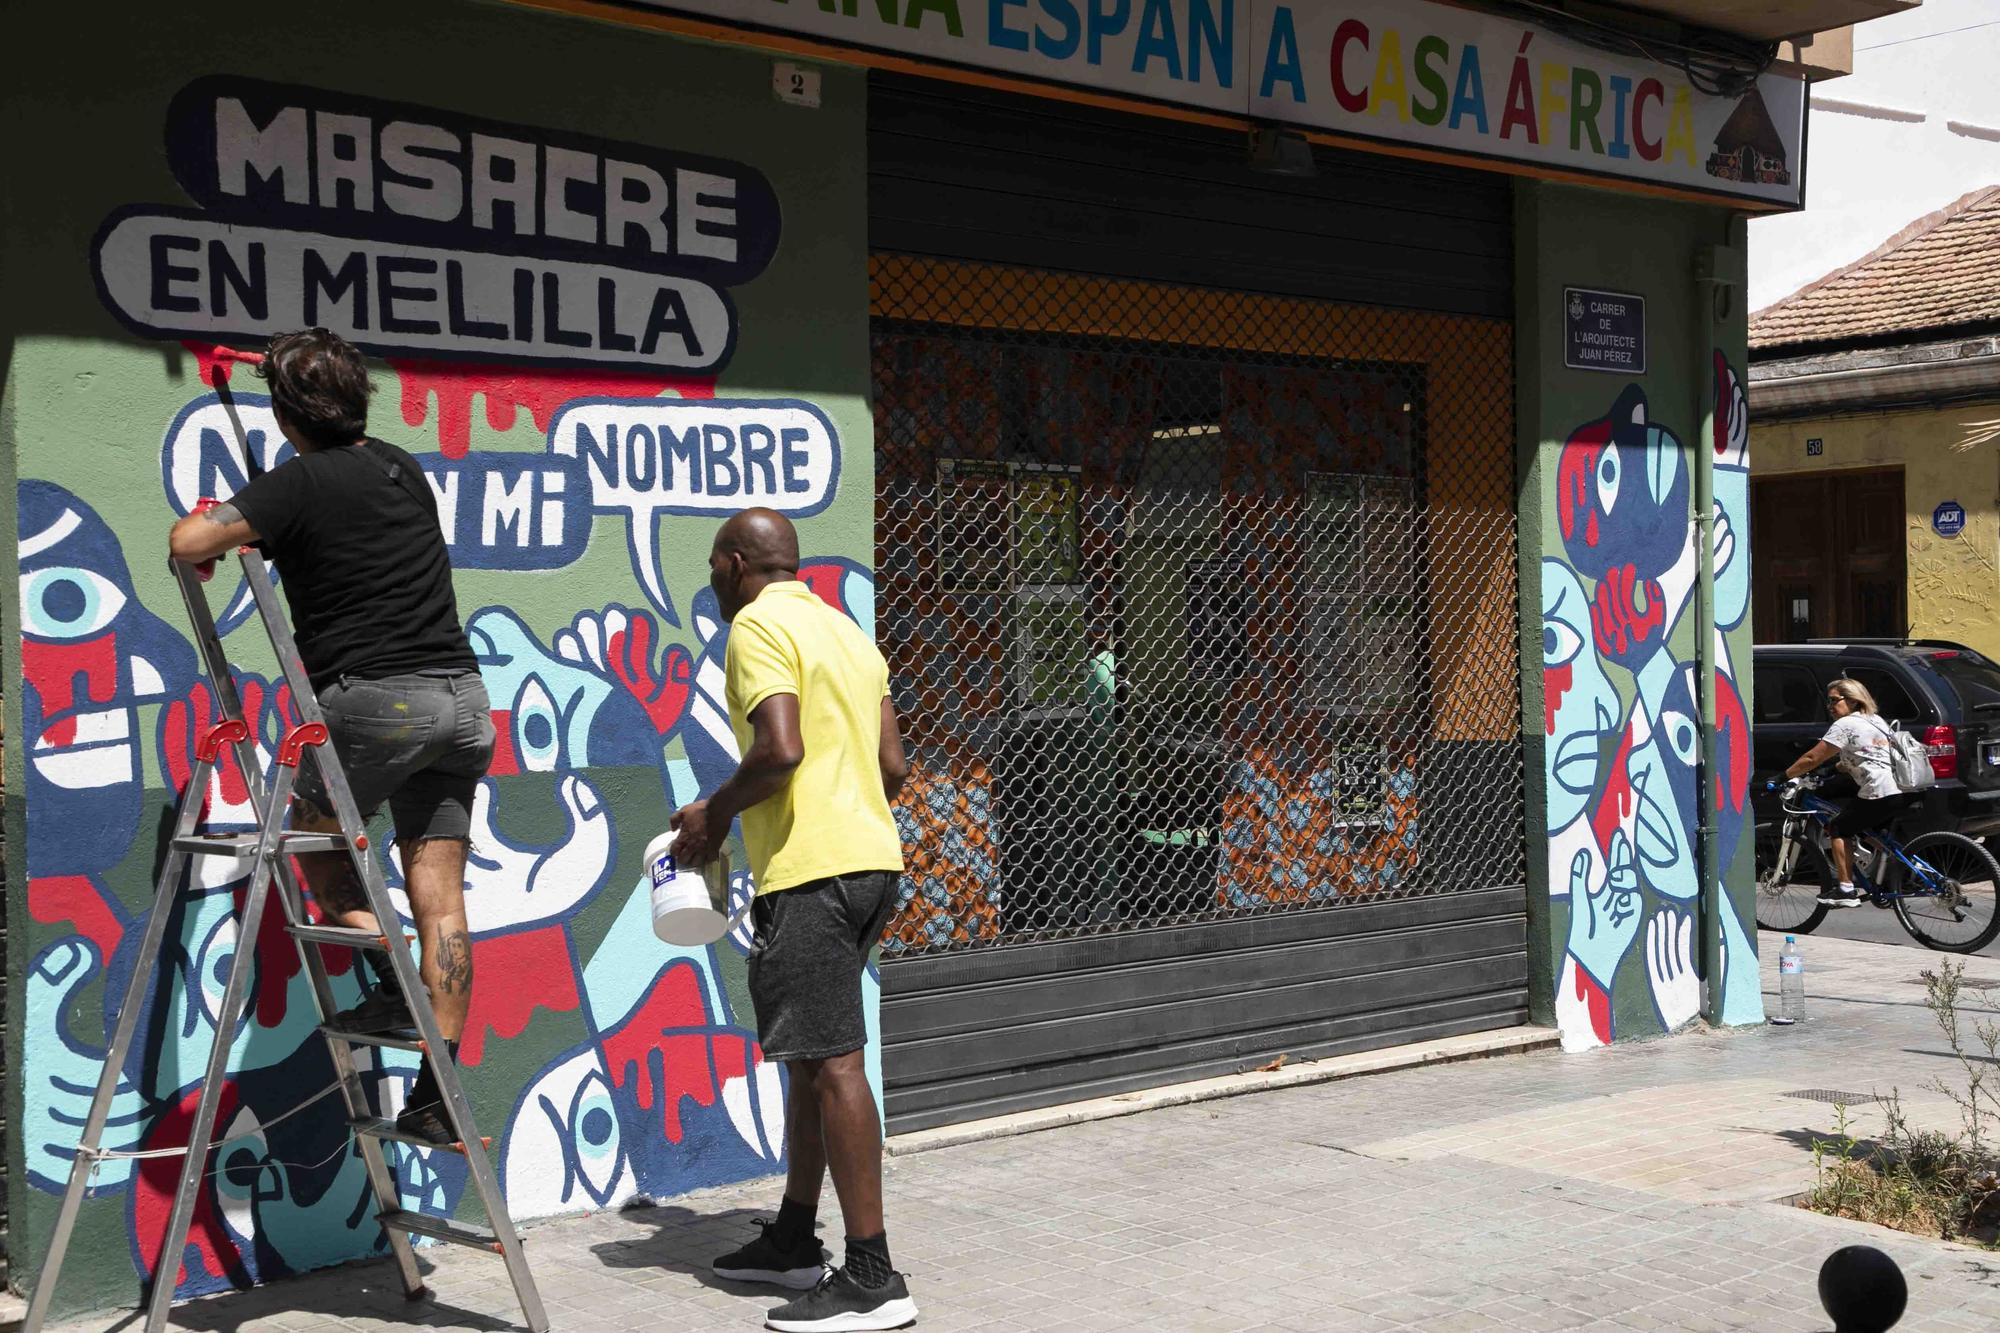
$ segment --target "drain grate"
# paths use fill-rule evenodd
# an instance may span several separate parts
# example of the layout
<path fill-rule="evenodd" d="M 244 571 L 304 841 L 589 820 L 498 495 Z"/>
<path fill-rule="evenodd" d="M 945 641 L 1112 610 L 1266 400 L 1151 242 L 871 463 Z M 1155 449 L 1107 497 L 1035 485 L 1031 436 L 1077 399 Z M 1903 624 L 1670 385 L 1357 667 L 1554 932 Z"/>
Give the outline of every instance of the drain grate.
<path fill-rule="evenodd" d="M 1783 1097 L 1833 1104 L 1860 1105 L 1882 1101 L 1878 1095 L 1828 1089 L 1805 1089 L 1783 1093 Z"/>

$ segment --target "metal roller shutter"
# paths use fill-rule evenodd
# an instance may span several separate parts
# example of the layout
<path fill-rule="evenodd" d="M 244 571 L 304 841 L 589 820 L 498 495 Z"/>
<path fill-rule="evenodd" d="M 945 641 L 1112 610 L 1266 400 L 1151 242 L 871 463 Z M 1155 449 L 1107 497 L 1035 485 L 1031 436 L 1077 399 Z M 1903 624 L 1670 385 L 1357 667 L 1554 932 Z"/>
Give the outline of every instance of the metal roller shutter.
<path fill-rule="evenodd" d="M 871 90 L 872 345 L 876 424 L 878 623 L 916 769 L 898 810 L 911 862 L 882 963 L 885 1093 L 896 1132 L 1251 1066 L 1525 1022 L 1524 806 L 1520 744 L 1508 187 L 1478 175 L 1327 152 L 1312 179 L 1252 174 L 1236 135 L 880 77 Z"/>

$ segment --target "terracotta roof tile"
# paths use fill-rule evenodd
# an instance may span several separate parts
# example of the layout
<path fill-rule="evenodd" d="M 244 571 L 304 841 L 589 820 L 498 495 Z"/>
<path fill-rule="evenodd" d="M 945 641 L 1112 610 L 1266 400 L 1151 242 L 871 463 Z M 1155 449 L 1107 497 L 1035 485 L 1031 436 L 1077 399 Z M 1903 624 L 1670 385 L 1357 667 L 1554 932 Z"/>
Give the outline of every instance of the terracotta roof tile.
<path fill-rule="evenodd" d="M 1977 190 L 1908 226 L 1866 256 L 1811 283 L 1787 298 L 1750 315 L 1749 339 L 1752 349 L 1833 342 L 1899 341 L 1912 335 L 1985 322 L 2000 322 L 2000 184 Z"/>

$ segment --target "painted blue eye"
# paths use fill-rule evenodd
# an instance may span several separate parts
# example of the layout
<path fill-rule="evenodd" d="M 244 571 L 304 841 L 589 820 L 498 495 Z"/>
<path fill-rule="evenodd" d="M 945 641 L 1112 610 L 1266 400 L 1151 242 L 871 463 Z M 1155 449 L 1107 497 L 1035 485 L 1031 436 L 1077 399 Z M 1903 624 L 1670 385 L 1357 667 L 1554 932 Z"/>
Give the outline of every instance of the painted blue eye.
<path fill-rule="evenodd" d="M 1544 658 L 1545 668 L 1558 668 L 1566 665 L 1575 659 L 1583 645 L 1583 637 L 1574 629 L 1559 620 L 1544 620 Z"/>
<path fill-rule="evenodd" d="M 1608 513 L 1615 507 L 1620 485 L 1622 469 L 1618 446 L 1608 444 L 1602 453 L 1597 471 L 1598 502 L 1601 508 Z"/>
<path fill-rule="evenodd" d="M 526 771 L 546 772 L 555 770 L 560 749 L 560 716 L 549 693 L 538 678 L 530 676 L 526 679 L 517 698 L 513 718 L 517 735 L 517 749 L 521 766 Z"/>
<path fill-rule="evenodd" d="M 578 1083 L 572 1095 L 565 1123 L 557 1126 L 567 1136 L 574 1167 L 588 1193 L 601 1202 L 607 1198 L 618 1179 L 622 1164 L 622 1138 L 609 1082 L 601 1072 L 592 1068 Z"/>
<path fill-rule="evenodd" d="M 1695 762 L 1698 736 L 1697 729 L 1692 718 L 1683 713 L 1670 711 L 1663 714 L 1662 723 L 1669 745 L 1683 764 L 1691 765 Z"/>
<path fill-rule="evenodd" d="M 46 638 L 81 639 L 100 633 L 115 619 L 126 603 L 126 595 L 109 580 L 92 571 L 74 567 L 50 567 L 21 575 L 22 625 L 26 632 Z"/>

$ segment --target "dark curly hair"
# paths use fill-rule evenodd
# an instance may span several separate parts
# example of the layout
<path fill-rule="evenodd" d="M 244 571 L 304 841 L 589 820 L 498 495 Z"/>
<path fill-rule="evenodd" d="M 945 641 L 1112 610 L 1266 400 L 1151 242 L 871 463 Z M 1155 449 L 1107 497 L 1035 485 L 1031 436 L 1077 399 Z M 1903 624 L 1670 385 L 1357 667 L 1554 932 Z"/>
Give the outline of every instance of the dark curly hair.
<path fill-rule="evenodd" d="M 306 437 L 300 442 L 319 449 L 354 444 L 366 434 L 368 403 L 372 390 L 362 355 L 352 344 L 324 327 L 280 334 L 272 338 L 257 372 L 269 385 L 274 409 L 282 413 L 297 433 Z"/>

